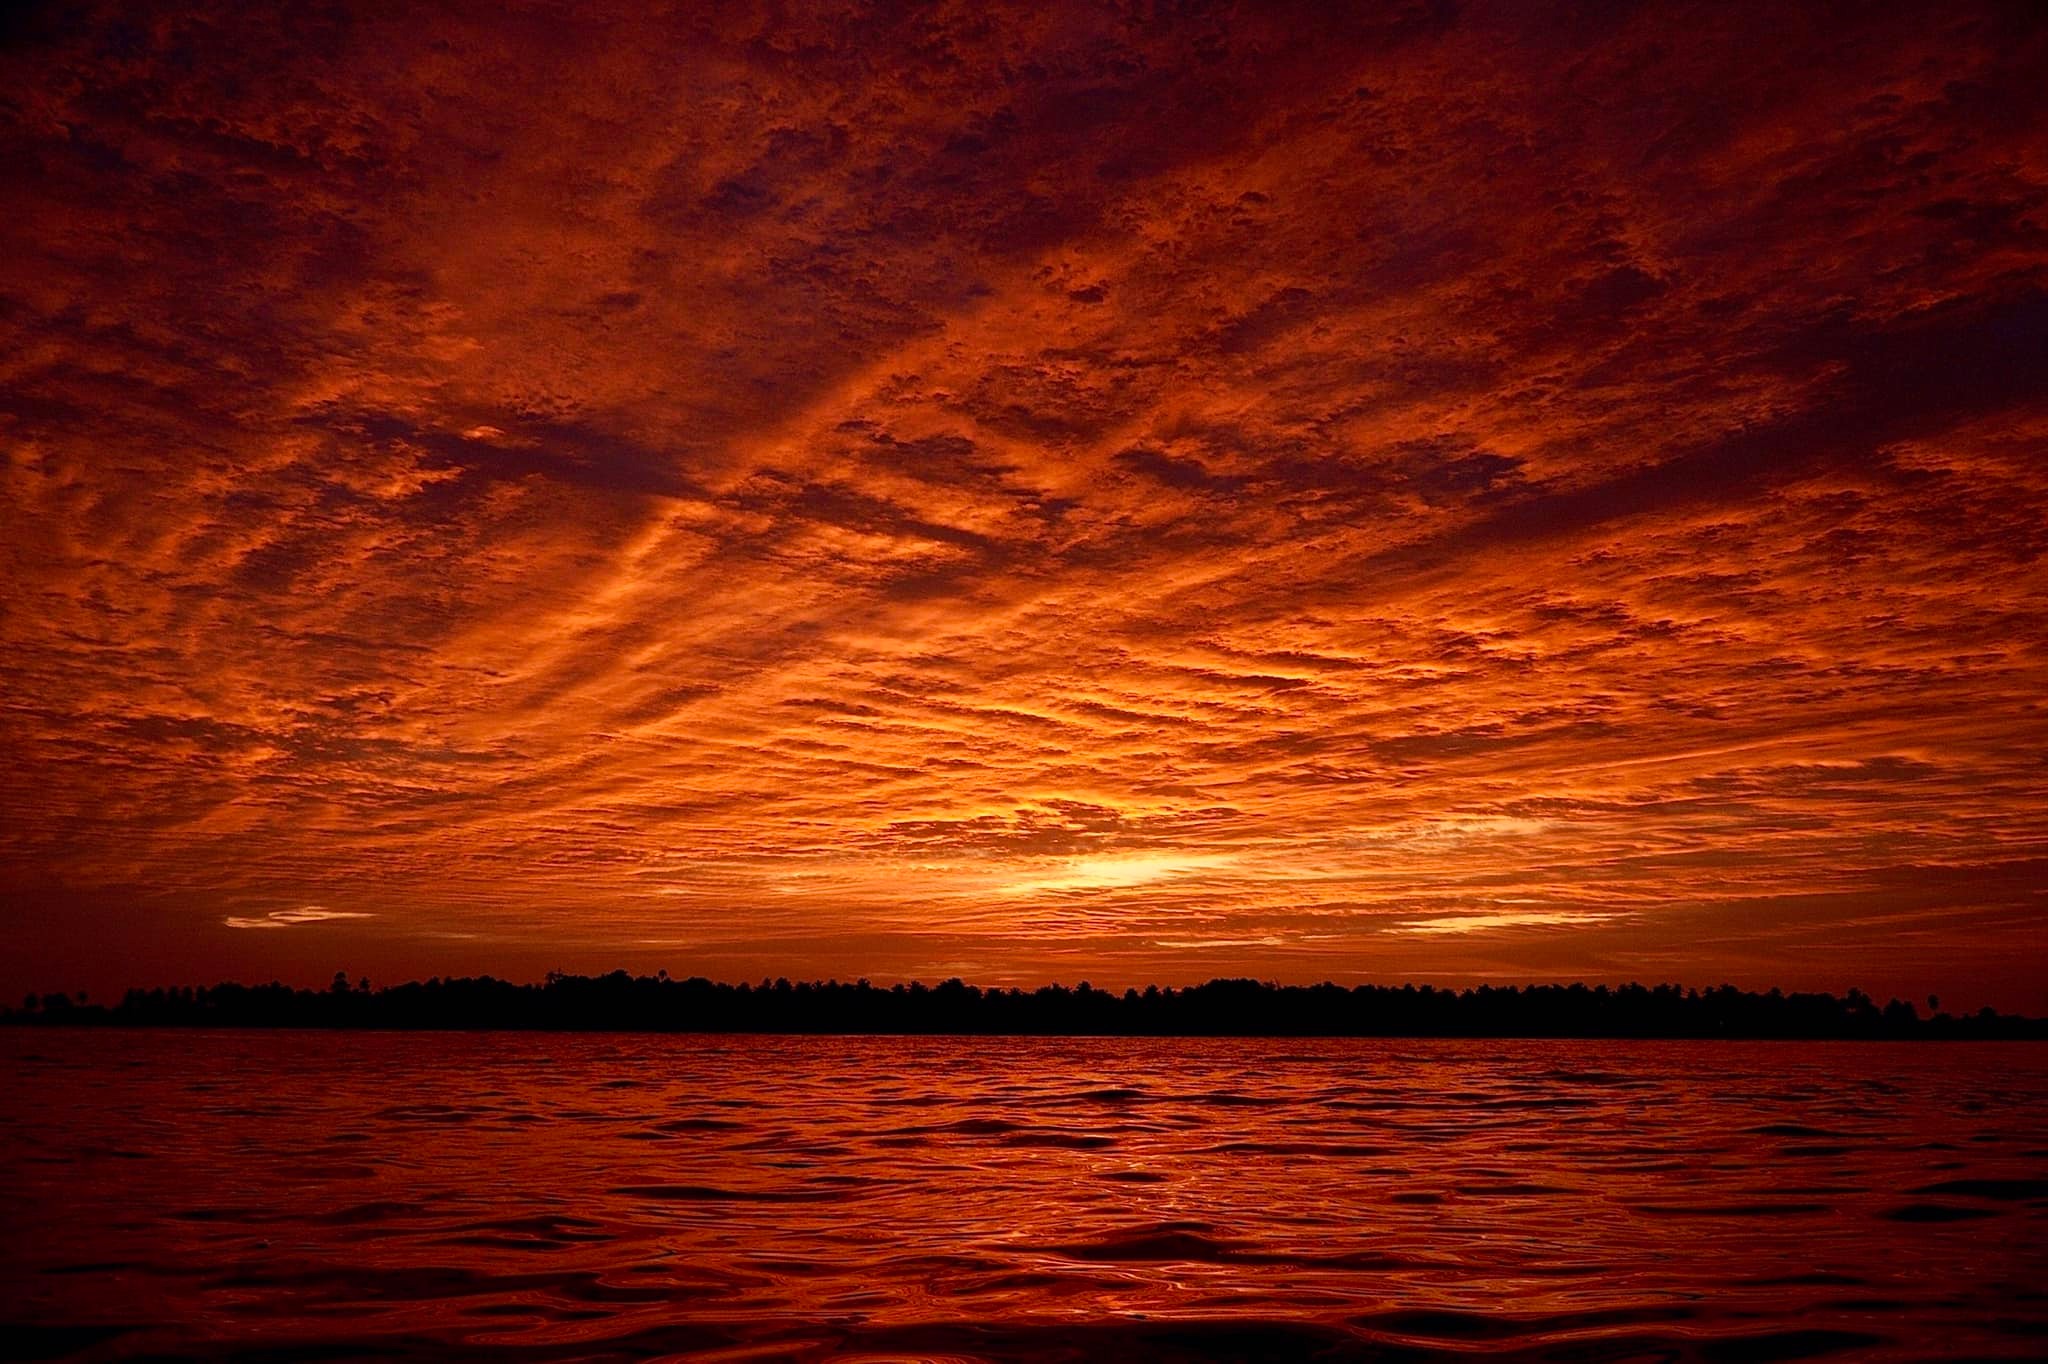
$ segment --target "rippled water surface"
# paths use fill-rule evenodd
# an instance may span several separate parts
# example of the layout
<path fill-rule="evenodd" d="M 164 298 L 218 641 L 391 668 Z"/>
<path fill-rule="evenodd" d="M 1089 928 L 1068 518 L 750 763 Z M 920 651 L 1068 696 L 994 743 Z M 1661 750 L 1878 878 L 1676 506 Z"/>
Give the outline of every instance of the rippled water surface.
<path fill-rule="evenodd" d="M 1480 1352 L 1575 1360 L 2039 1357 L 2048 1354 L 2048 1046 L 1655 1043 L 773 1038 L 16 1031 L 0 1034 L 5 1206 L 0 1266 L 5 1352 L 36 1357 L 678 1359 L 1405 1358 Z"/>

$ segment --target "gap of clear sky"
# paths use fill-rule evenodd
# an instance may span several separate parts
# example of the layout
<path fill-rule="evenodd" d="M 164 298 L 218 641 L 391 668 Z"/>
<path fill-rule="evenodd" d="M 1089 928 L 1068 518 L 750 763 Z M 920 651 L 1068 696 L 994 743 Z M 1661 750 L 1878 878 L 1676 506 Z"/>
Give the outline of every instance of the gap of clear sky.
<path fill-rule="evenodd" d="M 212 980 L 602 970 L 1035 982 L 1657 980 L 1870 991 L 2048 1008 L 2048 100 L 2048 25 L 2038 4 L 1487 3 L 1330 6 L 494 4 L 22 5 L 0 32 L 0 916 L 0 989 Z"/>

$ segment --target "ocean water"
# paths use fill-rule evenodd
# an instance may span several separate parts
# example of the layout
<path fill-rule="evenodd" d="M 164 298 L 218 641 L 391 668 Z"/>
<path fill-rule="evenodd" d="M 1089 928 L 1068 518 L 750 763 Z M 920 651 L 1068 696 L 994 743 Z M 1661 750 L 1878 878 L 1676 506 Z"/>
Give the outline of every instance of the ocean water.
<path fill-rule="evenodd" d="M 0 1048 L 0 1354 L 54 1358 L 689 1360 L 1410 1359 L 1483 1355 L 1575 1361 L 2048 1358 L 2048 1046 L 1149 1039 L 859 1039 L 597 1035 L 213 1033 L 8 1029 Z"/>

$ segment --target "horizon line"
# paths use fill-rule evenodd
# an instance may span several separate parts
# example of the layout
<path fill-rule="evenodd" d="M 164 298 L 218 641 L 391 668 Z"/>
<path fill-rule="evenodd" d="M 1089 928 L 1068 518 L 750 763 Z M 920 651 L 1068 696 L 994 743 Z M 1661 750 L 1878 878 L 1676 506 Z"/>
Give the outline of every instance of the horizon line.
<path fill-rule="evenodd" d="M 325 990 L 271 983 L 131 988 L 112 1006 L 57 991 L 0 1010 L 0 1022 L 24 1025 L 63 1024 L 444 1030 L 632 1031 L 705 1033 L 1215 1036 L 1483 1036 L 1743 1039 L 2048 1040 L 2048 1019 L 2001 1013 L 1990 1006 L 1958 1015 L 1942 1011 L 1936 994 L 1925 998 L 1931 1017 L 1896 996 L 1881 1004 L 1865 991 L 1749 991 L 1738 987 L 1554 982 L 1493 986 L 1285 984 L 1246 977 L 1217 977 L 1199 984 L 1100 989 L 1090 983 L 981 987 L 954 976 L 930 986 L 921 980 L 878 985 L 867 978 L 722 982 L 702 976 L 634 975 L 622 968 L 597 976 L 550 972 L 538 984 L 482 976 L 438 977 L 378 987 L 338 970 Z"/>

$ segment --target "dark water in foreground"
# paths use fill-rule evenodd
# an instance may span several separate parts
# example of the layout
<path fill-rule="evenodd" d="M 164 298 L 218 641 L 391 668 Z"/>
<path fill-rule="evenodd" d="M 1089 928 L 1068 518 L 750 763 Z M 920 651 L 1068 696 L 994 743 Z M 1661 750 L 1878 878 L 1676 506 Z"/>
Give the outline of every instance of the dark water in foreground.
<path fill-rule="evenodd" d="M 2033 1358 L 2048 1354 L 2048 1046 L 1999 1045 L 773 1038 L 48 1031 L 0 1032 L 0 1352 L 58 1357 L 609 1359 L 1409 1358 L 1485 1353 L 1572 1360 Z"/>

